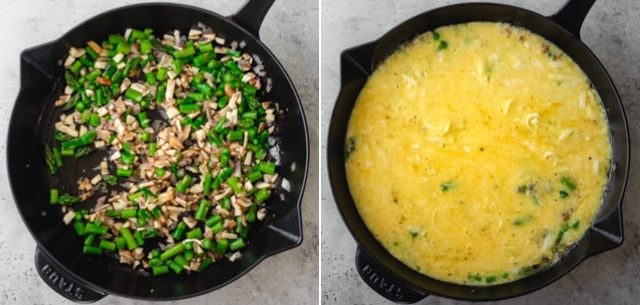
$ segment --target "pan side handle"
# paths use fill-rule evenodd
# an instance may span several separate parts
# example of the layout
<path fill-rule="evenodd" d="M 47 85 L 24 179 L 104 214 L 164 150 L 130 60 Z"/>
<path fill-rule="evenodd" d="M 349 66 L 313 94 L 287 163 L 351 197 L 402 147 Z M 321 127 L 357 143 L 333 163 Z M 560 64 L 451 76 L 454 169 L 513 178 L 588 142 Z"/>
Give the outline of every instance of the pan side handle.
<path fill-rule="evenodd" d="M 235 22 L 245 29 L 251 33 L 257 38 L 259 38 L 259 31 L 262 23 L 271 6 L 272 6 L 275 0 L 248 0 L 242 8 L 241 8 L 234 14 L 231 17 Z"/>
<path fill-rule="evenodd" d="M 589 256 L 593 256 L 620 246 L 623 242 L 624 238 L 623 231 L 622 216 L 621 209 L 618 207 L 605 218 L 596 222 L 590 229 L 591 233 L 590 238 Z"/>
<path fill-rule="evenodd" d="M 54 78 L 52 74 L 56 64 L 54 59 L 55 42 L 50 42 L 24 50 L 20 55 L 20 73 L 21 89 L 26 89 L 33 85 L 41 87 L 43 82 L 53 83 Z"/>
<path fill-rule="evenodd" d="M 354 80 L 357 79 L 366 79 L 374 70 L 372 60 L 377 41 L 374 41 L 345 50 L 341 55 L 341 80 L 343 88 Z"/>
<path fill-rule="evenodd" d="M 72 275 L 67 272 L 63 269 L 38 247 L 36 247 L 35 260 L 36 270 L 45 283 L 60 295 L 76 303 L 92 303 L 98 301 L 107 295 L 105 293 L 91 289 L 83 284 Z"/>
<path fill-rule="evenodd" d="M 574 35 L 579 39 L 580 37 L 580 31 L 585 18 L 596 0 L 570 0 L 557 12 L 551 16 L 551 19 L 561 26 Z"/>

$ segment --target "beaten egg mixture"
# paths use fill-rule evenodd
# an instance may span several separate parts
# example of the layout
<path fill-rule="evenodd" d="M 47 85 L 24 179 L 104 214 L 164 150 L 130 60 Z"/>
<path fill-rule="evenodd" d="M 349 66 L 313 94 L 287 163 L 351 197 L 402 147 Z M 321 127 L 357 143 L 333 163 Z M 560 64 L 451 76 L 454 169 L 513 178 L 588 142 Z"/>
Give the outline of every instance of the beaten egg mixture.
<path fill-rule="evenodd" d="M 362 90 L 350 118 L 345 146 L 346 169 L 350 190 L 360 214 L 369 229 L 391 254 L 410 267 L 428 276 L 449 282 L 471 285 L 491 285 L 515 280 L 533 273 L 556 260 L 583 236 L 598 212 L 608 178 L 611 149 L 607 120 L 599 96 L 577 64 L 549 41 L 524 29 L 502 23 L 475 22 L 442 27 L 419 36 L 396 51 L 377 68 Z"/>

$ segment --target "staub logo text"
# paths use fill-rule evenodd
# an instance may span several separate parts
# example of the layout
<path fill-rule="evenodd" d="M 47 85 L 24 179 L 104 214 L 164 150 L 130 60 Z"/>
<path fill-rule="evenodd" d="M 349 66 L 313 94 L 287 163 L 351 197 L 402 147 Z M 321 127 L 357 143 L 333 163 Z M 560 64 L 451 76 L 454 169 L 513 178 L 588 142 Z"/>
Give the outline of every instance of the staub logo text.
<path fill-rule="evenodd" d="M 371 285 L 377 287 L 381 291 L 388 294 L 392 294 L 396 299 L 398 301 L 404 301 L 404 293 L 401 287 L 399 287 L 394 283 L 382 277 L 367 263 L 362 269 L 363 273 Z"/>
<path fill-rule="evenodd" d="M 77 286 L 72 282 L 66 279 L 58 273 L 52 269 L 49 264 L 44 264 L 41 268 L 42 273 L 44 274 L 44 278 L 48 281 L 54 286 L 58 288 L 62 292 L 78 300 L 83 300 L 85 293 L 83 289 Z"/>

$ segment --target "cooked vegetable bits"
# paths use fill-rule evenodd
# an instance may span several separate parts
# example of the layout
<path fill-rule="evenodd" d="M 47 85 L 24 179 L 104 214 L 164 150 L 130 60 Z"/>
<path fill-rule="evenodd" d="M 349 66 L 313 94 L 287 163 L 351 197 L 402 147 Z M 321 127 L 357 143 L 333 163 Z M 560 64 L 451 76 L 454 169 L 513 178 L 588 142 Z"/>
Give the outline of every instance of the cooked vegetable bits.
<path fill-rule="evenodd" d="M 240 257 L 240 250 L 246 246 L 252 223 L 265 217 L 264 203 L 269 198 L 278 179 L 275 160 L 270 155 L 277 105 L 260 97 L 266 75 L 258 57 L 242 50 L 244 43 L 230 43 L 200 23 L 184 37 L 177 31 L 156 37 L 151 29 L 127 29 L 124 35 L 113 34 L 101 43 L 90 41 L 84 47 L 71 47 L 64 63 L 66 88 L 55 104 L 63 109 L 60 119 L 55 125 L 55 139 L 45 147 L 45 161 L 51 175 L 64 175 L 64 163 L 92 154 L 96 150 L 105 150 L 108 156 L 96 167 L 100 172 L 78 179 L 78 190 L 50 189 L 50 204 L 61 205 L 66 225 L 73 223 L 76 233 L 84 238 L 83 253 L 93 255 L 116 253 L 122 263 L 146 269 L 154 275 L 201 271 L 226 255 L 232 261 Z M 95 198 L 96 205 L 88 209 L 77 209 L 72 205 Z"/>

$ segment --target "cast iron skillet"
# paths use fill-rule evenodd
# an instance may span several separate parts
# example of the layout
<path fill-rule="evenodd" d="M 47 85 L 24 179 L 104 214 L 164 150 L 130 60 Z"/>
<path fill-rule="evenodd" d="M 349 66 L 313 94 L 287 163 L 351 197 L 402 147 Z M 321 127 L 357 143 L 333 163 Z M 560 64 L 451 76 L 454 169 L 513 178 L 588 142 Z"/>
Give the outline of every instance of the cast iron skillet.
<path fill-rule="evenodd" d="M 328 139 L 328 162 L 330 181 L 337 206 L 348 228 L 358 243 L 356 258 L 357 269 L 364 281 L 377 292 L 388 299 L 398 303 L 414 303 L 431 294 L 457 299 L 481 301 L 509 298 L 532 292 L 551 283 L 567 273 L 585 259 L 596 254 L 619 246 L 623 240 L 621 206 L 629 168 L 630 149 L 628 128 L 622 104 L 613 83 L 602 65 L 589 49 L 581 42 L 579 32 L 584 19 L 595 0 L 570 0 L 557 14 L 548 17 L 517 7 L 496 4 L 476 3 L 453 5 L 429 11 L 407 20 L 375 41 L 346 50 L 341 54 L 341 68 L 342 86 L 331 118 Z M 423 275 L 407 267 L 388 253 L 367 229 L 358 213 L 348 189 L 344 164 L 344 146 L 347 123 L 356 99 L 367 78 L 381 61 L 399 46 L 417 35 L 444 25 L 463 23 L 473 21 L 486 21 L 507 22 L 530 30 L 553 42 L 575 60 L 584 71 L 602 98 L 609 122 L 612 145 L 612 163 L 607 190 L 602 207 L 594 223 L 579 243 L 558 262 L 531 276 L 509 283 L 485 287 L 474 287 L 443 282 Z"/>
<path fill-rule="evenodd" d="M 37 242 L 35 262 L 40 275 L 48 285 L 62 295 L 76 302 L 91 302 L 99 300 L 107 294 L 115 294 L 133 298 L 170 300 L 190 297 L 220 288 L 246 273 L 264 258 L 299 245 L 302 241 L 301 202 L 307 172 L 308 148 L 307 128 L 300 100 L 293 85 L 282 66 L 258 37 L 260 25 L 274 0 L 250 0 L 234 15 L 225 17 L 203 9 L 177 4 L 155 3 L 127 6 L 103 13 L 79 25 L 55 41 L 26 50 L 21 55 L 21 89 L 12 114 L 8 136 L 7 153 L 9 179 L 16 204 L 27 227 Z M 98 164 L 99 154 L 75 162 L 67 157 L 62 173 L 51 178 L 44 165 L 43 146 L 53 135 L 53 123 L 59 113 L 53 106 L 53 102 L 63 89 L 63 68 L 58 62 L 65 59 L 70 45 L 84 45 L 90 39 L 98 41 L 106 39 L 109 33 L 123 33 L 127 27 L 143 28 L 151 27 L 157 35 L 177 28 L 184 31 L 202 21 L 229 40 L 246 41 L 246 49 L 260 57 L 269 77 L 273 80 L 273 88 L 265 98 L 277 101 L 287 112 L 279 118 L 277 126 L 282 164 L 278 171 L 291 182 L 291 193 L 285 193 L 279 189 L 268 203 L 269 213 L 264 223 L 254 229 L 241 259 L 233 263 L 223 260 L 202 273 L 189 275 L 152 277 L 134 271 L 110 257 L 83 255 L 81 249 L 82 240 L 76 236 L 72 228 L 63 224 L 59 208 L 48 204 L 48 191 L 54 182 L 68 192 L 75 190 L 75 183 L 82 173 Z M 297 169 L 291 173 L 290 166 L 294 161 Z M 284 201 L 280 201 L 279 193 L 284 193 Z M 88 201 L 85 207 L 96 204 Z"/>

